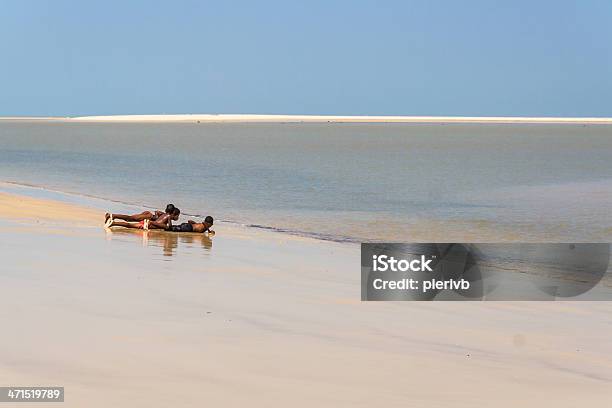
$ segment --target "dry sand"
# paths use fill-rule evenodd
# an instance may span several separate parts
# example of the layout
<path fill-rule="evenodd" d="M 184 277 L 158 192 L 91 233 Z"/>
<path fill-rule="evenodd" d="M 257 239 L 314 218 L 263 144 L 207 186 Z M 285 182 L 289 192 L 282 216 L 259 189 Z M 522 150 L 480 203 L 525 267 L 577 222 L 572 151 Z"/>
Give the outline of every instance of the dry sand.
<path fill-rule="evenodd" d="M 54 385 L 66 387 L 66 407 L 200 407 L 204 406 L 321 407 L 389 406 L 406 407 L 543 407 L 608 406 L 612 400 L 612 302 L 461 302 L 457 303 L 359 302 L 359 247 L 220 226 L 213 240 L 200 236 L 122 231 L 104 232 L 101 212 L 55 202 L 0 193 L 0 253 L 2 257 L 0 323 L 5 331 L 0 341 L 0 384 L 5 385 Z"/>

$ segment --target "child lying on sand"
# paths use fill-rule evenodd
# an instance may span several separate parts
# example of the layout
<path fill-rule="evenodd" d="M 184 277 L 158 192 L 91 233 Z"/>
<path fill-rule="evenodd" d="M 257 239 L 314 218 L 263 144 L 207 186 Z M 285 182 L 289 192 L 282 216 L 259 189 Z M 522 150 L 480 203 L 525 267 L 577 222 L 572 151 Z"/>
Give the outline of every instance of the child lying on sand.
<path fill-rule="evenodd" d="M 210 230 L 214 221 L 212 216 L 206 216 L 203 223 L 197 223 L 192 220 L 188 220 L 188 222 L 175 226 L 170 225 L 167 231 L 178 232 L 190 232 L 203 233 L 207 231 L 214 236 L 214 231 Z"/>
<path fill-rule="evenodd" d="M 156 225 L 164 230 L 168 223 L 168 220 L 178 220 L 181 211 L 172 204 L 168 204 L 164 212 L 157 210 L 154 213 L 150 211 L 146 211 L 136 214 L 130 215 L 106 213 L 105 216 L 105 226 L 110 227 L 113 223 L 114 219 L 119 219 L 130 222 L 138 222 L 144 229 L 144 226 Z"/>

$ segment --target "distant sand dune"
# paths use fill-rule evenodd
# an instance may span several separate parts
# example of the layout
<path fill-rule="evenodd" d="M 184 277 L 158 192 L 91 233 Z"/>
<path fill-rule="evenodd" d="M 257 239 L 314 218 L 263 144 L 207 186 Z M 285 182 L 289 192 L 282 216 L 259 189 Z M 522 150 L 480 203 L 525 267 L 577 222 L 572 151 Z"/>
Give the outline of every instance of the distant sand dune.
<path fill-rule="evenodd" d="M 252 114 L 177 114 L 173 115 L 124 115 L 102 116 L 58 117 L 53 118 L 47 117 L 5 117 L 0 120 L 44 120 L 78 122 L 210 122 L 217 123 L 221 122 L 300 123 L 306 122 L 311 123 L 453 123 L 483 123 L 506 124 L 520 123 L 533 124 L 612 124 L 612 118 L 581 117 L 472 117 L 450 116 L 337 116 L 315 115 L 274 115 Z"/>

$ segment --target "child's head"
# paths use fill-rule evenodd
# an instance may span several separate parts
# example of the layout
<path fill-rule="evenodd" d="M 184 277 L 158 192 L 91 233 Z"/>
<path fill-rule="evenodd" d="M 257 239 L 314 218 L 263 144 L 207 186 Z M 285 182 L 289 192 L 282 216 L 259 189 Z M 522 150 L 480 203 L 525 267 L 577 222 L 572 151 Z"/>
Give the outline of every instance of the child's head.
<path fill-rule="evenodd" d="M 165 212 L 170 215 L 172 215 L 173 211 L 177 208 L 172 204 L 168 204 L 166 207 Z"/>
<path fill-rule="evenodd" d="M 171 215 L 171 219 L 174 221 L 178 220 L 178 219 L 180 215 L 180 209 L 174 207 L 172 212 Z"/>
<path fill-rule="evenodd" d="M 214 223 L 213 217 L 209 216 L 206 216 L 203 223 L 207 229 L 213 226 L 213 221 Z"/>

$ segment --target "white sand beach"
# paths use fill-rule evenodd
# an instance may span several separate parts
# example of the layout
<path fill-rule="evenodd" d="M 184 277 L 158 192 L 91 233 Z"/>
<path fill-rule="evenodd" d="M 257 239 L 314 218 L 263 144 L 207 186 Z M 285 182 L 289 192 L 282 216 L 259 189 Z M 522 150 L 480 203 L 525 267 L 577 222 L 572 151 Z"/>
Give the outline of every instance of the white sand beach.
<path fill-rule="evenodd" d="M 240 406 L 297 407 L 413 406 L 468 407 L 493 404 L 497 407 L 544 407 L 606 406 L 612 398 L 612 342 L 612 302 L 462 302 L 456 303 L 360 302 L 359 246 L 260 232 L 219 224 L 216 237 L 119 230 L 104 232 L 101 211 L 55 201 L 2 193 L 0 199 L 0 248 L 3 264 L 0 323 L 6 332 L 0 341 L 0 383 L 8 384 L 65 386 L 65 407 L 159 407 Z"/>
<path fill-rule="evenodd" d="M 151 114 L 149 115 L 119 115 L 97 116 L 53 117 L 0 117 L 0 120 L 42 120 L 76 122 L 134 122 L 138 123 L 159 122 L 243 123 L 429 123 L 433 124 L 440 123 L 457 123 L 526 124 L 612 124 L 612 118 L 602 117 L 480 117 L 458 116 L 376 116 L 302 115 L 258 114 Z"/>

